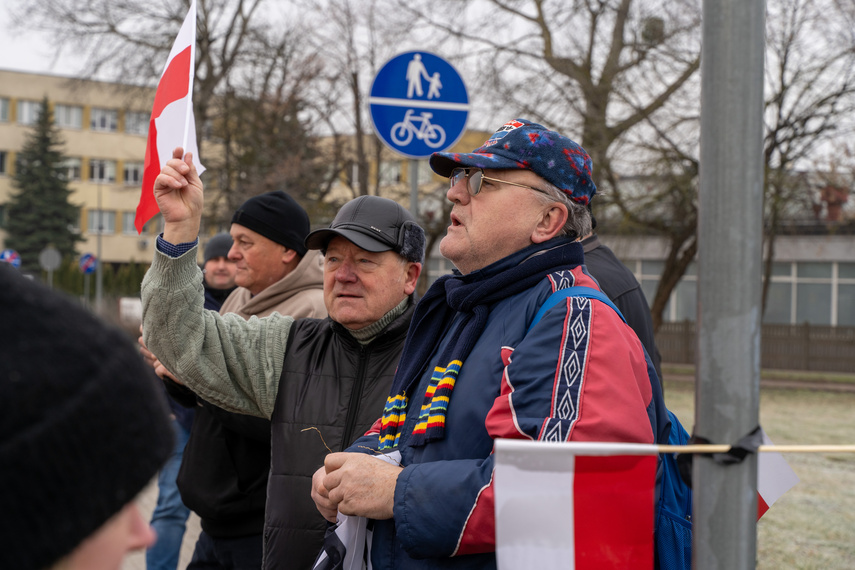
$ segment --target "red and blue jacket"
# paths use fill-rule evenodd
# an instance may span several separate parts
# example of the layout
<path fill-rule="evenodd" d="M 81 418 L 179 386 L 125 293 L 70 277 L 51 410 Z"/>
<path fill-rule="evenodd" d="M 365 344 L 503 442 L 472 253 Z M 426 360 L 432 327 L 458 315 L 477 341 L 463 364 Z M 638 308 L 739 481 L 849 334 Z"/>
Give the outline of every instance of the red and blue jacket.
<path fill-rule="evenodd" d="M 428 386 L 433 366 L 428 366 L 411 398 L 399 445 L 404 469 L 397 479 L 392 520 L 375 521 L 371 550 L 372 567 L 379 570 L 496 568 L 493 480 L 493 444 L 496 437 L 551 441 L 582 441 L 650 443 L 668 438 L 661 414 L 667 414 L 653 367 L 633 330 L 606 304 L 589 298 L 569 297 L 550 309 L 529 332 L 528 328 L 539 308 L 554 291 L 573 286 L 600 287 L 581 264 L 569 270 L 554 272 L 533 288 L 501 300 L 492 307 L 485 328 L 460 371 L 446 415 L 445 438 L 415 448 L 406 443 L 418 419 L 420 398 Z M 441 354 L 462 317 L 453 316 L 433 356 Z M 354 444 L 350 451 L 364 451 L 365 447 L 378 448 L 377 433 L 369 433 Z M 523 260 L 511 255 L 484 270 L 497 273 Z"/>

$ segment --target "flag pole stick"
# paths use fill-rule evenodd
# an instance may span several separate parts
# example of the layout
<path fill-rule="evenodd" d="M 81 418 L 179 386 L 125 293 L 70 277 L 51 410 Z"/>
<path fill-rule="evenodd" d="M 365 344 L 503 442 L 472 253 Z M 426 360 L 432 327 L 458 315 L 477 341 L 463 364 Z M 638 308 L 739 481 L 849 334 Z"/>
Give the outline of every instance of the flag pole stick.
<path fill-rule="evenodd" d="M 191 2 L 190 12 L 192 21 L 192 40 L 190 44 L 191 51 L 190 62 L 190 67 L 191 71 L 189 79 L 188 89 L 189 95 L 187 103 L 189 110 L 185 114 L 185 121 L 182 146 L 183 152 L 186 153 L 190 128 L 195 129 L 195 124 L 191 124 L 191 119 L 194 115 L 192 112 L 195 71 L 196 33 L 197 27 L 196 4 L 195 0 Z M 199 161 L 199 157 L 194 157 L 195 161 Z"/>
<path fill-rule="evenodd" d="M 756 451 L 761 452 L 798 453 L 855 453 L 855 445 L 760 445 Z M 732 446 L 724 444 L 694 444 L 681 446 L 677 445 L 657 445 L 659 453 L 693 453 L 697 454 L 708 453 L 726 453 L 730 451 Z"/>

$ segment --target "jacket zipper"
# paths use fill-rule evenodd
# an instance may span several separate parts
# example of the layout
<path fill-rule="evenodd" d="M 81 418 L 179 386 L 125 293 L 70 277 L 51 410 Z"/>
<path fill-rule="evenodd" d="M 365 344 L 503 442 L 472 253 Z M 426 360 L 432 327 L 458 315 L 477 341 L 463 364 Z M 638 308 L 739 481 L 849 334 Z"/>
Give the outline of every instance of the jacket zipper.
<path fill-rule="evenodd" d="M 350 445 L 353 439 L 353 433 L 357 419 L 367 365 L 368 356 L 369 350 L 364 346 L 360 346 L 359 365 L 358 372 L 352 393 L 351 393 L 341 445 L 341 452 Z"/>

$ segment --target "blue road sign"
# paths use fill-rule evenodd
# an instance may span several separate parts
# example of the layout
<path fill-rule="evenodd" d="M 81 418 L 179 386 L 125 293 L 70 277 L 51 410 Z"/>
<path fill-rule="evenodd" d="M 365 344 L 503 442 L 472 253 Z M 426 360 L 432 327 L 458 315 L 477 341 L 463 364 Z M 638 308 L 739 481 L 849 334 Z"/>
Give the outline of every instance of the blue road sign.
<path fill-rule="evenodd" d="M 403 155 L 414 158 L 423 158 L 452 146 L 463 134 L 468 116 L 469 102 L 467 91 L 461 76 L 451 64 L 432 53 L 421 51 L 413 51 L 400 54 L 388 61 L 377 74 L 372 85 L 369 101 L 371 116 L 375 131 L 387 146 Z"/>
<path fill-rule="evenodd" d="M 96 270 L 97 266 L 97 259 L 93 254 L 87 253 L 81 256 L 79 263 L 80 270 L 85 274 L 91 274 Z"/>
<path fill-rule="evenodd" d="M 20 256 L 16 250 L 10 249 L 4 249 L 0 254 L 0 262 L 4 262 L 8 263 L 14 267 L 20 268 L 21 264 L 21 260 Z"/>

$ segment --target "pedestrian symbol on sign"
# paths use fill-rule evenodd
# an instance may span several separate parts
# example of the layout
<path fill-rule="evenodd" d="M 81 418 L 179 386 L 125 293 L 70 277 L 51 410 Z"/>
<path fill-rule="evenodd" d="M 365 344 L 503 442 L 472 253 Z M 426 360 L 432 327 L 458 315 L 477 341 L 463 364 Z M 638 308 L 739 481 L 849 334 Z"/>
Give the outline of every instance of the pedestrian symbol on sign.
<path fill-rule="evenodd" d="M 414 93 L 420 97 L 423 95 L 423 80 L 428 81 L 428 86 L 427 99 L 439 98 L 442 85 L 440 72 L 437 71 L 430 75 L 421 60 L 421 54 L 415 53 L 407 68 L 406 79 L 408 84 L 407 97 L 412 98 Z"/>

